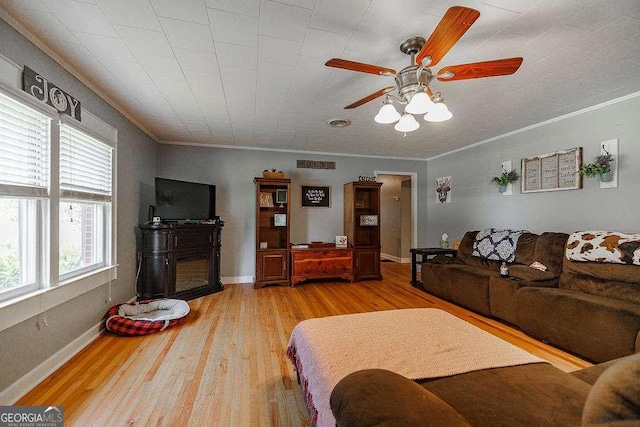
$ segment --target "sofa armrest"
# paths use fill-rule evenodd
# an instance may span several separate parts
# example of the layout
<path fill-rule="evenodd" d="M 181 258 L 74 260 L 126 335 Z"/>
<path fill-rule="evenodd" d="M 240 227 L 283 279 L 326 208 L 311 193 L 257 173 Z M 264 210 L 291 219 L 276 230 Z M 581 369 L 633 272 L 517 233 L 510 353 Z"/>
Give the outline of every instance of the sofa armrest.
<path fill-rule="evenodd" d="M 420 426 L 427 425 L 450 426 L 466 426 L 470 425 L 461 415 L 445 402 L 413 381 L 391 371 L 379 369 L 369 369 L 355 372 L 346 376 L 335 387 L 331 394 L 330 405 L 338 426 L 348 427 L 381 426 Z"/>

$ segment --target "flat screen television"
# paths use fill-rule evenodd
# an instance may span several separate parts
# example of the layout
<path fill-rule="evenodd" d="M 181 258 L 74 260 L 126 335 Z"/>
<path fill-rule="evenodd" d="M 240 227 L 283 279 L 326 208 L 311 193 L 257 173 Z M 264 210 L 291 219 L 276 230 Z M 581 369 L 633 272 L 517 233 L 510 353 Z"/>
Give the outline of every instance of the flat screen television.
<path fill-rule="evenodd" d="M 211 220 L 215 218 L 216 212 L 216 186 L 207 184 L 174 180 L 156 177 L 155 180 L 155 216 L 159 216 L 162 221 L 173 222 Z"/>

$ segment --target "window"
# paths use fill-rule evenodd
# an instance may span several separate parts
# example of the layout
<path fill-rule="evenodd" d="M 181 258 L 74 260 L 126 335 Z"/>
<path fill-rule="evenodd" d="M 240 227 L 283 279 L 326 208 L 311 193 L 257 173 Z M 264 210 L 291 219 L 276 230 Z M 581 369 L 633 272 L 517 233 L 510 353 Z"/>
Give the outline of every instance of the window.
<path fill-rule="evenodd" d="M 108 233 L 110 220 L 112 189 L 112 148 L 91 136 L 64 124 L 60 128 L 60 186 L 59 271 L 61 280 L 107 265 L 110 252 Z"/>
<path fill-rule="evenodd" d="M 82 124 L 63 118 L 61 124 L 58 115 L 25 95 L 0 88 L 0 302 L 44 288 L 54 288 L 61 282 L 74 282 L 74 289 L 86 285 L 86 274 L 96 272 L 102 279 L 111 280 L 112 273 L 105 274 L 104 267 L 112 267 L 116 255 L 113 251 L 112 192 L 115 134 L 112 147 L 109 142 L 112 136 L 101 137 L 107 126 L 87 114 L 88 121 L 100 129 L 96 135 Z M 69 291 L 59 295 L 72 295 Z"/>
<path fill-rule="evenodd" d="M 48 199 L 50 139 L 50 118 L 5 95 L 0 92 L 0 300 L 33 290 L 42 286 L 43 256 L 41 241 L 42 233 L 41 219 Z"/>

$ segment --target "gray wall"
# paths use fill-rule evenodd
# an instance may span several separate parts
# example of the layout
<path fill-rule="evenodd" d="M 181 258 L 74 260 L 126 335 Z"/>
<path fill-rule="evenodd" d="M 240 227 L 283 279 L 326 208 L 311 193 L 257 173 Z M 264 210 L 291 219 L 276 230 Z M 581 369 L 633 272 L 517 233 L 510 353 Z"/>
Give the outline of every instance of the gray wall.
<path fill-rule="evenodd" d="M 336 235 L 343 235 L 343 183 L 358 180 L 359 175 L 372 176 L 375 170 L 418 172 L 418 190 L 426 189 L 426 162 L 420 161 L 335 156 L 280 152 L 239 150 L 232 149 L 163 145 L 160 149 L 158 160 L 158 172 L 162 177 L 213 184 L 217 186 L 217 212 L 224 220 L 221 276 L 228 278 L 254 276 L 255 256 L 255 192 L 253 177 L 260 176 L 263 170 L 274 168 L 284 171 L 287 177 L 292 179 L 291 212 L 291 241 L 295 243 L 314 241 L 334 241 Z M 331 208 L 300 208 L 300 186 L 305 184 L 328 185 L 332 187 Z M 296 159 L 336 161 L 336 170 L 296 169 Z M 426 229 L 426 206 L 423 198 L 418 205 L 418 228 Z"/>
<path fill-rule="evenodd" d="M 640 110 L 640 97 L 631 99 L 555 122 L 469 149 L 428 161 L 427 225 L 428 235 L 426 239 L 429 245 L 437 245 L 442 233 L 447 232 L 451 241 L 460 239 L 465 231 L 489 227 L 526 229 L 538 233 L 543 231 L 612 230 L 632 232 L 640 231 Z M 583 159 L 590 163 L 599 152 L 600 141 L 619 138 L 619 188 L 600 189 L 598 179 L 584 179 L 584 189 L 520 194 L 520 181 L 515 183 L 512 197 L 498 194 L 497 186 L 489 182 L 492 177 L 500 174 L 502 161 L 511 160 L 515 169 L 520 173 L 520 162 L 522 158 L 579 146 L 583 147 Z M 435 178 L 452 175 L 452 203 L 440 204 L 435 202 Z"/>
<path fill-rule="evenodd" d="M 138 223 L 140 208 L 140 193 L 146 199 L 149 186 L 153 187 L 153 180 L 156 170 L 157 144 L 129 121 L 16 31 L 0 18 L 0 53 L 20 65 L 27 65 L 48 78 L 57 85 L 80 100 L 83 107 L 118 130 L 117 181 L 117 237 L 118 279 L 111 283 L 112 302 L 107 300 L 108 292 L 107 286 L 100 287 L 46 312 L 47 326 L 36 329 L 36 316 L 0 333 L 0 340 L 3 344 L 0 353 L 0 390 L 3 390 L 99 322 L 111 305 L 128 300 L 135 295 L 135 228 Z"/>

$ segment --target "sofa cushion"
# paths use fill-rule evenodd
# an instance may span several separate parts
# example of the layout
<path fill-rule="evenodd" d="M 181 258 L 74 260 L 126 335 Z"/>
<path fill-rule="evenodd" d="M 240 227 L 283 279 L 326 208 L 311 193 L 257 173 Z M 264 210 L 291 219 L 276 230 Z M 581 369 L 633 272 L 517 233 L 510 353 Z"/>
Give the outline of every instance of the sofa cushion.
<path fill-rule="evenodd" d="M 636 347 L 636 339 L 640 326 L 640 306 L 636 304 L 569 290 L 535 287 L 523 287 L 516 292 L 516 306 L 517 324 L 528 334 L 534 337 L 569 350 L 595 362 L 602 362 L 635 353 Z"/>
<path fill-rule="evenodd" d="M 517 279 L 532 282 L 537 282 L 548 281 L 556 279 L 556 275 L 549 271 L 543 271 L 524 265 L 510 265 L 509 268 L 509 277 Z"/>
<path fill-rule="evenodd" d="M 513 230 L 488 228 L 478 233 L 475 238 L 473 245 L 473 250 L 472 255 L 478 257 L 504 262 L 514 262 L 519 238 L 527 230 Z"/>
<path fill-rule="evenodd" d="M 640 354 L 636 354 L 617 362 L 603 372 L 601 376 L 596 380 L 586 400 L 582 420 L 583 425 L 608 425 L 618 422 L 631 422 L 640 423 Z"/>
<path fill-rule="evenodd" d="M 563 268 L 564 249 L 568 238 L 568 234 L 551 232 L 543 232 L 536 242 L 533 262 L 537 261 L 546 266 L 548 271 L 552 273 L 557 277 L 561 275 Z"/>
<path fill-rule="evenodd" d="M 538 363 L 510 367 L 481 370 L 439 379 L 420 381 L 421 385 L 444 401 L 463 416 L 468 422 L 475 426 L 575 426 L 580 424 L 583 406 L 590 389 L 589 385 L 547 363 Z"/>
<path fill-rule="evenodd" d="M 443 426 L 466 426 L 470 425 L 465 419 L 446 403 L 413 381 L 396 373 L 387 370 L 377 369 L 369 369 L 355 372 L 346 376 L 333 389 L 330 399 L 330 405 L 338 426 L 364 427 L 369 426 L 424 426 L 425 424 Z"/>

